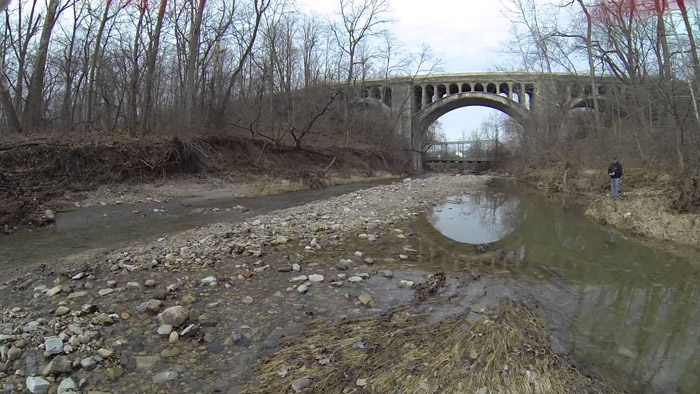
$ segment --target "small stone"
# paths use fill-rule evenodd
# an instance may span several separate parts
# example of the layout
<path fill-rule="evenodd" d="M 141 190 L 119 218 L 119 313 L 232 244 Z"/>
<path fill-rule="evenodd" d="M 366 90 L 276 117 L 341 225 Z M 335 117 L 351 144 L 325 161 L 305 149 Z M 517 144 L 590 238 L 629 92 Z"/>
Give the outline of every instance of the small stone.
<path fill-rule="evenodd" d="M 381 273 L 384 278 L 386 278 L 390 279 L 394 277 L 394 275 L 393 271 L 389 270 L 385 270 L 381 271 Z"/>
<path fill-rule="evenodd" d="M 289 240 L 286 236 L 280 235 L 278 235 L 271 243 L 273 246 L 285 244 L 289 242 Z"/>
<path fill-rule="evenodd" d="M 49 221 L 54 221 L 55 219 L 55 213 L 54 211 L 50 209 L 46 209 L 44 213 L 45 218 Z"/>
<path fill-rule="evenodd" d="M 178 373 L 174 371 L 164 371 L 159 373 L 158 373 L 153 376 L 152 380 L 154 384 L 159 384 L 167 382 L 174 380 L 178 378 Z"/>
<path fill-rule="evenodd" d="M 156 281 L 152 279 L 149 279 L 145 281 L 144 286 L 147 287 L 151 288 L 156 286 Z"/>
<path fill-rule="evenodd" d="M 204 285 L 210 285 L 216 282 L 217 281 L 215 277 L 211 276 L 204 278 L 200 282 Z"/>
<path fill-rule="evenodd" d="M 348 278 L 348 281 L 352 283 L 359 283 L 363 281 L 362 277 L 358 276 L 354 275 L 356 276 L 350 276 L 352 277 Z"/>
<path fill-rule="evenodd" d="M 175 306 L 166 309 L 160 316 L 161 324 L 168 324 L 174 327 L 178 327 L 182 325 L 187 319 L 189 315 L 188 310 L 181 306 Z"/>
<path fill-rule="evenodd" d="M 48 393 L 50 386 L 49 382 L 39 377 L 29 376 L 31 377 L 27 377 L 25 382 L 27 390 L 31 393 L 36 394 L 44 394 Z"/>
<path fill-rule="evenodd" d="M 489 394 L 489 391 L 487 387 L 481 387 L 477 392 L 477 394 Z"/>
<path fill-rule="evenodd" d="M 83 358 L 80 362 L 80 366 L 84 369 L 87 370 L 91 370 L 95 368 L 97 364 L 96 360 L 92 357 L 85 357 L 87 358 Z"/>
<path fill-rule="evenodd" d="M 59 385 L 57 390 L 57 394 L 79 393 L 78 387 L 74 381 L 70 378 L 64 378 Z"/>
<path fill-rule="evenodd" d="M 157 334 L 162 337 L 166 337 L 170 335 L 171 332 L 173 332 L 173 328 L 172 325 L 161 325 L 157 330 Z"/>
<path fill-rule="evenodd" d="M 104 348 L 100 348 L 97 352 L 102 358 L 106 359 L 110 357 L 114 354 L 113 350 Z"/>
<path fill-rule="evenodd" d="M 359 387 L 363 387 L 367 385 L 367 379 L 357 379 L 356 381 L 356 385 Z"/>
<path fill-rule="evenodd" d="M 291 385 L 292 390 L 295 392 L 300 392 L 307 388 L 311 385 L 311 380 L 307 378 L 303 378 L 295 380 L 294 380 Z"/>
<path fill-rule="evenodd" d="M 127 282 L 126 287 L 129 288 L 134 289 L 139 288 L 142 286 L 137 282 Z"/>
<path fill-rule="evenodd" d="M 400 260 L 404 261 L 409 259 L 409 256 L 408 255 L 400 254 L 399 257 Z"/>
<path fill-rule="evenodd" d="M 358 298 L 363 305 L 371 307 L 375 307 L 377 305 L 376 304 L 372 297 L 369 293 L 362 293 Z"/>
<path fill-rule="evenodd" d="M 177 331 L 172 331 L 169 335 L 168 340 L 170 344 L 174 344 L 178 342 L 179 338 L 179 335 Z"/>
<path fill-rule="evenodd" d="M 337 269 L 341 271 L 345 271 L 349 269 L 349 266 L 347 262 L 343 261 L 340 261 L 336 266 Z"/>
<path fill-rule="evenodd" d="M 52 297 L 58 294 L 62 291 L 62 287 L 60 286 L 55 286 L 47 291 L 46 293 L 48 297 Z"/>
<path fill-rule="evenodd" d="M 253 298 L 249 296 L 247 296 L 241 301 L 245 304 L 249 305 L 253 303 Z"/>
<path fill-rule="evenodd" d="M 415 283 L 413 281 L 405 280 L 401 280 L 399 284 L 400 287 L 408 288 L 412 288 L 413 287 Z"/>
<path fill-rule="evenodd" d="M 75 299 L 76 298 L 83 297 L 87 295 L 87 291 L 77 291 L 79 292 L 74 292 L 69 294 L 68 297 L 69 300 Z"/>
<path fill-rule="evenodd" d="M 45 348 L 45 353 L 50 356 L 59 354 L 63 353 L 63 342 L 60 338 L 56 337 L 46 337 L 44 342 Z"/>
<path fill-rule="evenodd" d="M 365 264 L 372 265 L 373 265 L 375 261 L 372 257 L 368 257 L 364 259 Z"/>
<path fill-rule="evenodd" d="M 357 257 L 361 257 L 365 254 L 364 253 L 360 251 L 357 251 L 353 254 Z"/>
<path fill-rule="evenodd" d="M 306 275 L 302 275 L 290 279 L 290 282 L 294 283 L 299 282 L 305 282 L 309 279 L 308 278 Z"/>
<path fill-rule="evenodd" d="M 59 316 L 63 316 L 69 313 L 71 309 L 65 306 L 59 306 L 54 313 Z"/>
<path fill-rule="evenodd" d="M 163 308 L 164 304 L 161 300 L 152 299 L 143 304 L 142 304 L 140 308 L 137 309 L 143 309 L 151 313 L 155 314 L 157 313 Z"/>
<path fill-rule="evenodd" d="M 308 292 L 309 288 L 307 285 L 303 284 L 296 288 L 296 290 L 301 294 L 306 294 L 304 293 Z"/>
<path fill-rule="evenodd" d="M 101 296 L 105 296 L 110 294 L 114 292 L 114 289 L 112 288 L 107 288 L 99 290 L 98 294 Z"/>
<path fill-rule="evenodd" d="M 7 354 L 9 361 L 13 361 L 18 359 L 22 356 L 23 352 L 24 351 L 20 348 L 15 346 L 12 346 L 9 350 Z"/>
<path fill-rule="evenodd" d="M 127 312 L 122 312 L 121 315 L 120 315 L 123 320 L 127 320 L 131 318 L 131 314 Z"/>
<path fill-rule="evenodd" d="M 113 280 L 108 280 L 107 283 L 107 285 L 109 288 L 113 288 L 117 286 L 117 281 Z"/>
<path fill-rule="evenodd" d="M 295 272 L 300 272 L 301 270 L 301 268 L 300 264 L 296 263 L 293 263 L 292 266 L 292 270 Z"/>
<path fill-rule="evenodd" d="M 330 285 L 334 287 L 341 287 L 343 286 L 343 282 L 337 281 L 333 281 L 335 282 L 331 282 Z"/>
<path fill-rule="evenodd" d="M 72 277 L 72 280 L 79 280 L 86 276 L 85 275 L 83 272 L 81 272 L 77 274 Z"/>
<path fill-rule="evenodd" d="M 314 274 L 309 276 L 308 280 L 315 283 L 319 282 L 323 282 L 324 280 L 324 275 Z"/>
<path fill-rule="evenodd" d="M 207 313 L 203 313 L 197 319 L 200 325 L 207 327 L 212 327 L 217 325 L 218 321 Z"/>

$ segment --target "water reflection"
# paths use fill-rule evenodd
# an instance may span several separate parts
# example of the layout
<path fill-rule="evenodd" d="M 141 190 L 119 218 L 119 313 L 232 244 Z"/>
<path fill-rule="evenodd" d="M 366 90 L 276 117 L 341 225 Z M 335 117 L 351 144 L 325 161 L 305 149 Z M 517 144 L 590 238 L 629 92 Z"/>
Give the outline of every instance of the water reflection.
<path fill-rule="evenodd" d="M 516 196 L 490 191 L 484 191 L 476 193 L 453 197 L 444 203 L 436 207 L 427 214 L 428 220 L 444 235 L 458 242 L 473 244 L 480 244 L 491 243 L 503 239 L 519 225 L 521 212 L 519 208 L 520 202 Z"/>
<path fill-rule="evenodd" d="M 568 322 L 567 329 L 553 333 L 554 339 L 578 361 L 613 377 L 634 392 L 653 393 L 698 393 L 700 389 L 700 288 L 697 269 L 685 259 L 651 248 L 591 223 L 561 202 L 502 187 L 496 190 L 520 198 L 504 197 L 496 204 L 486 198 L 477 211 L 472 207 L 474 199 L 466 200 L 466 212 L 475 217 L 465 221 L 453 220 L 452 227 L 446 226 L 431 214 L 423 224 L 416 224 L 416 230 L 422 239 L 421 252 L 430 255 L 430 264 L 448 264 L 453 269 L 459 269 L 459 261 L 487 256 L 482 262 L 498 269 L 506 269 L 523 278 L 557 278 L 557 288 L 567 296 L 541 297 L 541 301 L 554 317 Z M 451 241 L 447 237 L 460 241 L 460 226 L 474 226 L 490 234 L 493 222 L 500 225 L 499 240 L 484 253 L 475 254 L 462 244 Z M 551 292 L 549 281 L 533 285 Z M 435 223 L 441 234 L 432 229 L 428 222 Z M 461 228 L 462 232 L 473 233 L 478 230 Z M 456 206 L 452 206 L 452 211 L 463 212 Z M 506 201 L 519 201 L 508 206 Z"/>

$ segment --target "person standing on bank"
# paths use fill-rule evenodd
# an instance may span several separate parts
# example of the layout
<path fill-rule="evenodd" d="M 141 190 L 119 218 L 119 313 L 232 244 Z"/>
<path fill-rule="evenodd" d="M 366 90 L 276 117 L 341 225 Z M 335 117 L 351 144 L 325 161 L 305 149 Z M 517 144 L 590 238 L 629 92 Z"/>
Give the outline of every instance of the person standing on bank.
<path fill-rule="evenodd" d="M 614 158 L 613 161 L 608 170 L 608 173 L 611 179 L 611 196 L 614 197 L 618 196 L 620 191 L 620 179 L 622 175 L 623 171 L 621 164 L 618 162 L 617 158 Z"/>

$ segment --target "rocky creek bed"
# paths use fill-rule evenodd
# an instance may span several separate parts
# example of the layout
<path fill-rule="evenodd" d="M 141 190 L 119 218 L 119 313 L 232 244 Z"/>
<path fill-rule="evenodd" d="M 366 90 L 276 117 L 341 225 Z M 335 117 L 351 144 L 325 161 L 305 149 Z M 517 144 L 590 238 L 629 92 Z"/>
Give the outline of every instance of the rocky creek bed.
<path fill-rule="evenodd" d="M 436 305 L 453 299 L 455 288 L 465 287 L 481 275 L 476 271 L 448 278 L 443 274 L 425 272 L 411 263 L 419 253 L 419 242 L 405 224 L 445 197 L 486 187 L 489 177 L 442 175 L 384 185 L 234 223 L 218 224 L 159 239 L 154 243 L 121 249 L 98 258 L 73 259 L 21 270 L 4 282 L 0 333 L 0 386 L 4 392 L 61 393 L 240 393 L 287 392 L 426 393 L 477 388 L 478 392 L 611 392 L 609 385 L 578 373 L 567 360 L 549 351 L 548 336 L 539 317 L 513 301 L 473 310 L 468 306 L 437 319 L 421 318 Z M 461 379 L 473 379 L 472 383 L 456 385 Z M 440 349 L 440 358 L 430 349 Z"/>

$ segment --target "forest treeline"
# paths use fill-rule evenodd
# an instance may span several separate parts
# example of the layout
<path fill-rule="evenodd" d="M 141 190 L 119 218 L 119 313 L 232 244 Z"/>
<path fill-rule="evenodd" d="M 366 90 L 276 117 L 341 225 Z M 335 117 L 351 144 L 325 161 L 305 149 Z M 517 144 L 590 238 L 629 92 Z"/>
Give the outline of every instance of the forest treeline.
<path fill-rule="evenodd" d="M 390 19 L 388 0 L 339 0 L 335 14 L 324 16 L 299 11 L 289 0 L 12 0 L 4 13 L 5 25 L 1 43 L 4 78 L 0 78 L 1 124 L 2 131 L 22 133 L 38 131 L 127 131 L 134 136 L 173 131 L 234 131 L 273 142 L 290 143 L 299 146 L 309 141 L 334 144 L 392 142 L 390 121 L 360 107 L 355 107 L 339 93 L 338 85 L 359 85 L 366 79 L 429 72 L 435 64 L 427 46 L 410 53 L 384 28 Z"/>
<path fill-rule="evenodd" d="M 519 60 L 511 67 L 539 73 L 544 80 L 554 72 L 589 75 L 590 82 L 581 88 L 588 94 L 587 108 L 571 111 L 568 104 L 572 98 L 566 91 L 548 92 L 548 97 L 560 97 L 560 102 L 551 103 L 537 121 L 536 127 L 520 128 L 507 121 L 506 129 L 518 144 L 521 161 L 567 161 L 573 168 L 582 165 L 604 166 L 616 155 L 629 163 L 668 172 L 687 181 L 686 186 L 697 191 L 698 169 L 700 165 L 700 116 L 698 112 L 698 100 L 700 96 L 700 63 L 697 44 L 700 23 L 698 2 L 689 0 L 509 0 L 504 2 L 513 25 L 513 37 L 504 50 Z M 602 92 L 597 83 L 602 76 L 613 80 L 613 91 Z"/>

